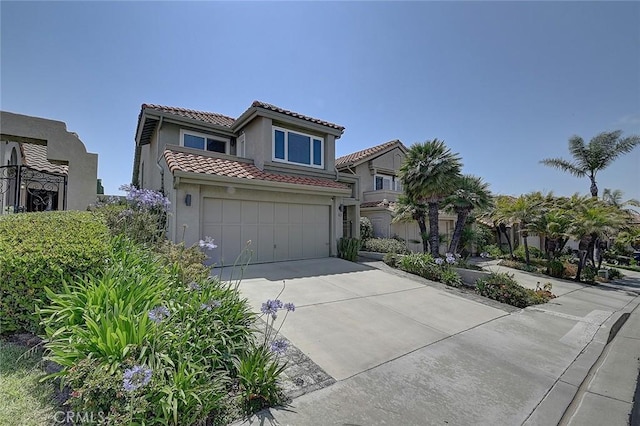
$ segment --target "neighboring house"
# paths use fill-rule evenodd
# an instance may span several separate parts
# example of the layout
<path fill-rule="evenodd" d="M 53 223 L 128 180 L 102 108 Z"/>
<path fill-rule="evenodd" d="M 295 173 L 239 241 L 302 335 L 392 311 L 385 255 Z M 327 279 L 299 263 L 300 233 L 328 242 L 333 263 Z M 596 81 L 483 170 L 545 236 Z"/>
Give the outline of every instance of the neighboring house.
<path fill-rule="evenodd" d="M 96 201 L 97 175 L 97 154 L 87 153 L 85 146 L 75 133 L 68 132 L 64 122 L 0 111 L 0 214 L 19 212 L 25 212 L 59 210 L 86 210 L 88 206 Z"/>
<path fill-rule="evenodd" d="M 206 237 L 213 237 L 218 247 L 208 254 L 217 265 L 232 265 L 247 246 L 252 253 L 251 262 L 266 262 L 336 256 L 336 242 L 343 234 L 343 212 L 357 216 L 357 178 L 342 175 L 335 169 L 335 142 L 343 133 L 345 127 L 280 108 L 257 100 L 236 119 L 222 114 L 148 104 L 143 104 L 138 119 L 132 183 L 138 187 L 163 191 L 171 202 L 167 235 L 171 240 L 191 245 Z"/>
<path fill-rule="evenodd" d="M 359 200 L 361 200 L 359 208 L 360 215 L 369 218 L 372 223 L 375 237 L 389 238 L 398 237 L 405 240 L 409 249 L 416 252 L 422 252 L 422 246 L 420 232 L 416 221 L 401 223 L 392 223 L 394 206 L 398 198 L 402 193 L 402 187 L 399 175 L 400 168 L 405 159 L 407 148 L 398 140 L 394 140 L 340 157 L 336 161 L 336 167 L 341 173 L 358 177 L 360 182 Z M 439 217 L 439 229 L 441 234 L 452 235 L 456 217 L 442 212 Z M 446 250 L 446 244 L 442 243 L 442 250 Z"/>

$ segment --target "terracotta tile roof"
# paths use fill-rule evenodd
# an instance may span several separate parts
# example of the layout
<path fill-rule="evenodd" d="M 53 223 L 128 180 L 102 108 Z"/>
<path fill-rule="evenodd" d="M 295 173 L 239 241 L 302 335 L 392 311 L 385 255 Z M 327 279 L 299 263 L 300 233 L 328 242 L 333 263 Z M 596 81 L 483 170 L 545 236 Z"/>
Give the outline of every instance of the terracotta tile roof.
<path fill-rule="evenodd" d="M 239 161 L 234 161 L 229 159 L 212 157 L 190 153 L 171 150 L 167 148 L 164 152 L 164 156 L 169 168 L 172 173 L 177 170 L 187 172 L 199 173 L 252 180 L 259 180 L 322 187 L 341 189 L 348 189 L 348 185 L 329 179 L 297 176 L 277 174 L 263 171 L 259 169 L 253 164 Z"/>
<path fill-rule="evenodd" d="M 54 164 L 47 160 L 47 146 L 31 143 L 20 143 L 23 159 L 23 163 L 27 166 L 40 171 L 45 172 L 66 175 L 68 174 L 68 165 Z"/>
<path fill-rule="evenodd" d="M 152 104 L 143 104 L 141 109 L 151 109 L 195 120 L 203 121 L 204 122 L 230 128 L 236 120 L 232 118 L 218 113 L 207 112 L 175 107 L 164 106 Z"/>
<path fill-rule="evenodd" d="M 251 106 L 265 109 L 277 112 L 297 118 L 307 121 L 333 128 L 344 132 L 345 127 L 330 122 L 314 118 L 301 114 L 281 108 L 271 104 L 256 100 L 252 104 Z"/>
<path fill-rule="evenodd" d="M 406 150 L 403 144 L 398 140 L 393 140 L 376 146 L 367 148 L 363 150 L 359 151 L 340 157 L 336 159 L 336 165 L 337 167 L 353 165 L 354 164 L 363 161 L 392 147 L 396 145 L 402 146 Z"/>

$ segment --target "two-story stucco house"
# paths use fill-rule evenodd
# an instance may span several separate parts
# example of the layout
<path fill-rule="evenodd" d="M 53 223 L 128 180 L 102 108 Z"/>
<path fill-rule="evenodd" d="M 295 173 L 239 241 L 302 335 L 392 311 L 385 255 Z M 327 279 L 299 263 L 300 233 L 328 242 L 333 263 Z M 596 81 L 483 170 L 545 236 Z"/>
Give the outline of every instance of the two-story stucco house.
<path fill-rule="evenodd" d="M 96 201 L 97 183 L 97 154 L 88 153 L 83 143 L 75 133 L 68 131 L 64 122 L 1 111 L 0 119 L 0 214 L 57 210 L 86 210 L 88 206 Z"/>
<path fill-rule="evenodd" d="M 341 175 L 335 167 L 335 142 L 344 132 L 343 126 L 290 111 L 256 100 L 238 119 L 215 113 L 147 104 L 141 106 L 135 138 L 136 147 L 132 183 L 138 187 L 164 191 L 171 202 L 167 237 L 176 242 L 184 241 L 188 246 L 205 237 L 213 237 L 218 247 L 209 254 L 217 265 L 232 265 L 250 240 L 251 261 L 259 263 L 286 260 L 316 258 L 336 255 L 336 242 L 344 233 L 343 213 L 354 217 L 359 215 L 356 197 L 357 178 Z"/>
<path fill-rule="evenodd" d="M 422 252 L 420 232 L 417 223 L 413 221 L 404 223 L 392 223 L 395 202 L 402 193 L 402 187 L 399 175 L 400 168 L 405 159 L 407 149 L 400 140 L 394 140 L 340 157 L 336 161 L 336 167 L 343 174 L 359 177 L 360 191 L 358 195 L 360 202 L 360 215 L 369 218 L 372 223 L 375 237 L 389 238 L 396 237 L 402 238 L 406 242 L 409 249 L 416 252 Z M 451 235 L 453 231 L 456 217 L 440 211 L 439 222 L 439 229 L 442 234 Z M 446 250 L 444 242 L 441 249 Z"/>

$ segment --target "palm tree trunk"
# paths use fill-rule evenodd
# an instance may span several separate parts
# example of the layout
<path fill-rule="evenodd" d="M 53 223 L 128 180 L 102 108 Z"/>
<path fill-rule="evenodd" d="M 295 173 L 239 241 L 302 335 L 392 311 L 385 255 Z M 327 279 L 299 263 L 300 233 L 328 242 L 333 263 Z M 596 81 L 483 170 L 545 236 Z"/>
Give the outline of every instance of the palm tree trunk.
<path fill-rule="evenodd" d="M 591 175 L 590 178 L 591 184 L 590 188 L 590 192 L 593 198 L 598 198 L 598 188 L 596 183 L 595 176 Z"/>
<path fill-rule="evenodd" d="M 583 269 L 586 262 L 587 252 L 586 250 L 581 250 L 579 253 L 579 258 L 578 267 L 575 279 L 575 281 L 580 282 L 580 277 Z"/>
<path fill-rule="evenodd" d="M 415 220 L 417 220 L 420 231 L 423 249 L 423 253 L 427 253 L 429 251 L 428 248 L 428 236 L 426 226 L 425 218 L 424 216 L 420 216 Z"/>
<path fill-rule="evenodd" d="M 439 257 L 439 240 L 438 217 L 439 213 L 438 211 L 439 203 L 435 201 L 428 202 L 429 228 L 429 239 L 430 249 L 431 253 L 434 258 Z"/>
<path fill-rule="evenodd" d="M 500 223 L 498 227 L 500 233 L 500 230 L 504 235 L 507 241 L 508 246 L 509 248 L 509 252 L 512 259 L 513 257 L 513 248 L 510 236 L 508 234 L 506 229 L 506 225 L 504 223 Z M 500 248 L 501 246 L 500 241 L 500 237 L 499 239 L 498 244 Z"/>
<path fill-rule="evenodd" d="M 457 218 L 455 226 L 453 235 L 447 252 L 454 254 L 457 252 L 458 247 L 461 237 L 469 212 L 469 210 L 465 209 L 460 209 L 457 213 Z"/>
<path fill-rule="evenodd" d="M 527 231 L 523 231 L 522 233 L 524 249 L 525 253 L 525 261 L 527 266 L 531 265 L 530 264 L 530 257 L 528 243 L 528 233 Z"/>

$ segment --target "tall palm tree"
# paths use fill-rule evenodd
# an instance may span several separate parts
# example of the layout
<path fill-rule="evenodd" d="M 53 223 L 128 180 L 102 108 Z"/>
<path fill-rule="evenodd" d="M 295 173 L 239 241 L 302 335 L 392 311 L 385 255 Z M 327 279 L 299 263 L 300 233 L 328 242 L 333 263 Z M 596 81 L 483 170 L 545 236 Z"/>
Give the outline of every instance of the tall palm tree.
<path fill-rule="evenodd" d="M 586 145 L 583 139 L 578 136 L 574 136 L 569 139 L 569 151 L 573 158 L 574 162 L 560 158 L 552 158 L 541 160 L 541 163 L 561 170 L 569 173 L 577 177 L 589 177 L 591 183 L 590 192 L 592 197 L 598 198 L 598 189 L 596 181 L 597 172 L 606 168 L 616 159 L 621 155 L 632 151 L 640 142 L 640 136 L 634 135 L 625 138 L 621 138 L 622 131 L 617 130 L 612 132 L 603 132 L 592 138 L 590 142 Z"/>
<path fill-rule="evenodd" d="M 464 175 L 457 179 L 455 192 L 449 196 L 445 198 L 444 203 L 446 209 L 455 212 L 457 217 L 453 234 L 448 250 L 449 253 L 456 253 L 467 219 L 472 210 L 477 209 L 485 209 L 491 206 L 493 202 L 488 183 L 482 181 L 482 178 L 471 175 Z"/>
<path fill-rule="evenodd" d="M 460 175 L 462 165 L 459 155 L 455 154 L 441 141 L 434 139 L 434 140 L 412 145 L 407 152 L 405 160 L 400 169 L 400 177 L 406 196 L 418 203 L 426 203 L 428 207 L 429 229 L 429 243 L 431 254 L 437 258 L 439 254 L 439 239 L 438 218 L 439 204 L 444 198 L 452 193 L 455 188 L 455 181 Z"/>
<path fill-rule="evenodd" d="M 606 204 L 619 208 L 631 214 L 637 214 L 637 212 L 631 209 L 626 206 L 640 207 L 640 201 L 633 199 L 623 200 L 623 193 L 620 189 L 612 190 L 606 187 L 603 192 L 602 199 Z"/>

